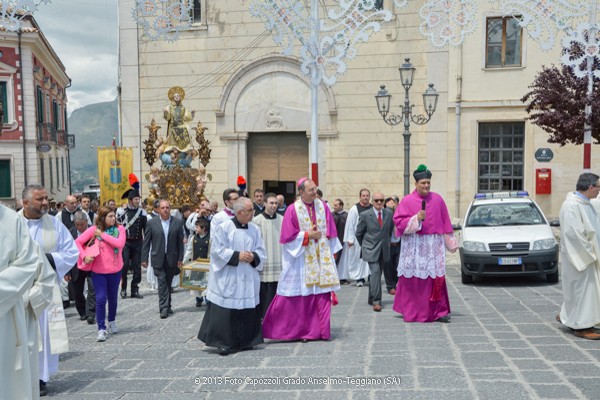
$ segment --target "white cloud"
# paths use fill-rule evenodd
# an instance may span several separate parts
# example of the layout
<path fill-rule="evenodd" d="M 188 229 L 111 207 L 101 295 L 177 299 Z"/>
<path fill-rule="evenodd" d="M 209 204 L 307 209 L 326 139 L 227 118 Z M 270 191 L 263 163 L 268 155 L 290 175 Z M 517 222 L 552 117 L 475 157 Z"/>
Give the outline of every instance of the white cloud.
<path fill-rule="evenodd" d="M 42 31 L 65 66 L 67 75 L 72 79 L 72 85 L 67 91 L 69 112 L 89 104 L 114 100 L 117 94 L 116 89 L 118 82 L 118 60 L 117 56 L 118 38 L 117 0 L 56 0 L 46 5 L 41 5 L 34 16 Z"/>

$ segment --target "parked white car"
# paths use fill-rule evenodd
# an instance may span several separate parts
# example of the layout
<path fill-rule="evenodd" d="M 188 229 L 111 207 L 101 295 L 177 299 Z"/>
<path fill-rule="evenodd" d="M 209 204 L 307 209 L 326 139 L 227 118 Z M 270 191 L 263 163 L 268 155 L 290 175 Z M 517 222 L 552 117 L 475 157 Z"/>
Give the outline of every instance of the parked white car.
<path fill-rule="evenodd" d="M 459 250 L 460 254 L 462 283 L 467 284 L 472 282 L 474 276 L 515 276 L 545 274 L 549 282 L 555 283 L 559 280 L 558 265 L 559 247 L 552 231 L 550 224 L 537 204 L 531 199 L 526 191 L 478 193 L 469 207 L 461 224 L 462 232 Z"/>

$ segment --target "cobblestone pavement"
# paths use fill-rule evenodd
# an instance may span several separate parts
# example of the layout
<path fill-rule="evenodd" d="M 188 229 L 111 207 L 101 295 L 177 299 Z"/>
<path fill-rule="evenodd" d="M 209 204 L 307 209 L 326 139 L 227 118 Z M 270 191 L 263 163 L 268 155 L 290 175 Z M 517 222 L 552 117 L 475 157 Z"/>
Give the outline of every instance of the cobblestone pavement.
<path fill-rule="evenodd" d="M 561 284 L 548 285 L 543 278 L 519 279 L 489 279 L 470 285 L 461 285 L 458 257 L 454 255 L 449 258 L 447 281 L 453 314 L 451 323 L 406 323 L 392 311 L 392 297 L 384 292 L 383 311 L 375 314 L 367 304 L 368 287 L 343 286 L 338 295 L 340 303 L 332 311 L 332 339 L 326 342 L 294 343 L 269 342 L 253 350 L 222 357 L 196 339 L 205 307 L 196 308 L 194 297 L 180 288 L 173 296 L 174 315 L 164 320 L 159 319 L 156 291 L 143 287 L 144 299 L 120 299 L 117 323 L 120 330 L 103 343 L 96 343 L 96 328 L 78 320 L 73 306 L 67 310 L 71 352 L 61 355 L 60 370 L 49 382 L 49 396 L 64 399 L 144 399 L 357 399 L 528 399 L 532 398 L 593 399 L 600 395 L 600 343 L 576 338 L 554 320 L 562 301 Z"/>

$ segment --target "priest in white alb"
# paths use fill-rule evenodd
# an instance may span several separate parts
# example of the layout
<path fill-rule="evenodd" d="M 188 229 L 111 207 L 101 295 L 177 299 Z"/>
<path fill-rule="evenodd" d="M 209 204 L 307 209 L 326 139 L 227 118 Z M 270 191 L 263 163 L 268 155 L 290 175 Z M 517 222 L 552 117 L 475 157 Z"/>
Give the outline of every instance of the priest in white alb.
<path fill-rule="evenodd" d="M 267 257 L 258 227 L 251 222 L 254 212 L 253 204 L 248 198 L 242 197 L 233 204 L 235 216 L 211 227 L 210 271 L 207 292 L 207 308 L 197 337 L 208 346 L 215 347 L 220 355 L 227 355 L 234 351 L 247 350 L 263 342 L 261 327 L 261 314 L 259 304 L 260 279 L 259 274 Z"/>
<path fill-rule="evenodd" d="M 600 334 L 592 328 L 600 322 L 600 220 L 590 200 L 596 198 L 600 191 L 600 181 L 598 175 L 591 173 L 584 173 L 579 176 L 576 186 L 576 191 L 568 193 L 560 211 L 560 252 L 561 274 L 564 300 L 557 320 L 567 327 L 571 328 L 575 336 L 592 340 L 600 340 Z"/>
<path fill-rule="evenodd" d="M 283 222 L 280 241 L 283 245 L 282 264 L 282 271 L 279 279 L 277 293 L 263 320 L 263 334 L 265 338 L 280 340 L 328 340 L 330 336 L 330 321 L 332 293 L 340 288 L 336 265 L 333 254 L 341 249 L 333 217 L 327 205 L 316 197 L 316 184 L 308 178 L 300 178 L 297 186 L 300 197 L 293 205 L 287 208 Z"/>
<path fill-rule="evenodd" d="M 269 307 L 277 292 L 278 281 L 282 270 L 282 246 L 279 242 L 283 220 L 282 216 L 276 212 L 278 207 L 277 196 L 273 193 L 267 193 L 264 197 L 264 206 L 263 210 L 259 215 L 255 216 L 252 222 L 259 227 L 267 255 L 267 259 L 263 264 L 263 269 L 259 273 L 261 281 L 260 286 L 260 299 L 261 317 L 264 317 Z"/>
<path fill-rule="evenodd" d="M 347 217 L 344 234 L 343 252 L 340 258 L 340 270 L 347 270 L 349 275 L 349 280 L 356 280 L 356 286 L 361 287 L 365 284 L 365 280 L 369 277 L 370 271 L 368 263 L 361 258 L 361 247 L 356 238 L 356 231 L 358 226 L 360 213 L 371 208 L 370 197 L 370 191 L 364 187 L 359 193 L 360 198 L 359 202 L 352 206 L 349 211 Z"/>
<path fill-rule="evenodd" d="M 8 399 L 30 399 L 39 397 L 38 374 L 38 318 L 50 302 L 55 282 L 54 274 L 39 247 L 31 238 L 27 226 L 17 214 L 0 204 L 0 225 L 6 229 L 0 229 L 0 240 L 2 247 L 0 254 L 0 374 L 2 385 L 0 397 Z"/>
<path fill-rule="evenodd" d="M 63 279 L 77 261 L 79 253 L 71 234 L 61 221 L 48 214 L 49 205 L 47 192 L 42 185 L 27 185 L 23 192 L 23 208 L 19 213 L 29 227 L 31 238 L 38 243 L 56 274 L 57 281 Z M 60 289 L 56 283 L 51 303 L 45 311 L 40 315 L 39 326 L 41 335 L 42 349 L 39 354 L 39 381 L 41 397 L 47 393 L 46 384 L 52 374 L 58 371 L 59 354 L 68 351 L 68 339 Z"/>

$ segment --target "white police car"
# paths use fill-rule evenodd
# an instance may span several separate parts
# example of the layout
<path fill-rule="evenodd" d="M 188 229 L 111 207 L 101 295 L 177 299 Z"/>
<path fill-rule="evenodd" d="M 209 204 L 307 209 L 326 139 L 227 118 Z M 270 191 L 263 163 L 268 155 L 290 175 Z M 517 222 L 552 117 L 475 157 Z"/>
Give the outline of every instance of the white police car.
<path fill-rule="evenodd" d="M 483 193 L 475 194 L 475 199 L 470 205 L 462 222 L 462 232 L 459 250 L 460 254 L 462 283 L 471 283 L 474 276 L 511 276 L 545 274 L 548 281 L 554 283 L 558 281 L 558 258 L 559 248 L 549 223 L 538 206 L 528 195 L 526 191 Z"/>

